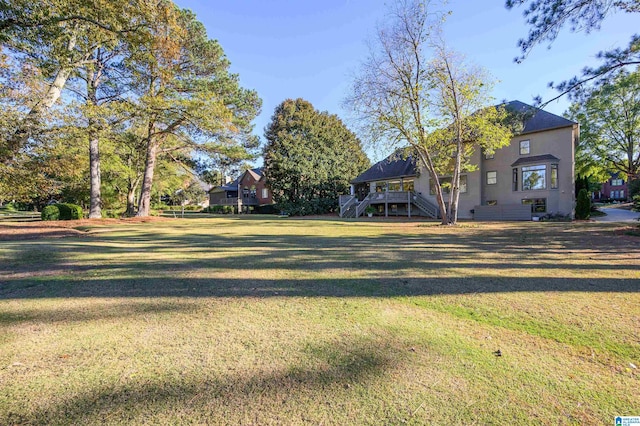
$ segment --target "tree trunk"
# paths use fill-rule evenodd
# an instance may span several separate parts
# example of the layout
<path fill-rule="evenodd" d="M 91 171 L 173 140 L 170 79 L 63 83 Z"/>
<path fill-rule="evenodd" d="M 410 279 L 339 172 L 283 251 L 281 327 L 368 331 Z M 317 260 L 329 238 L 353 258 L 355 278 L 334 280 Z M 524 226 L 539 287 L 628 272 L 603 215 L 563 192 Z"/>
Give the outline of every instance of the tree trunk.
<path fill-rule="evenodd" d="M 449 206 L 448 219 L 449 224 L 453 225 L 457 224 L 460 187 L 461 158 L 462 154 L 462 144 L 459 136 L 457 141 L 455 162 L 454 171 L 452 177 L 452 186 Z M 459 130 L 458 135 L 461 133 Z"/>
<path fill-rule="evenodd" d="M 18 123 L 16 128 L 12 136 L 6 140 L 6 148 L 0 150 L 0 161 L 5 162 L 10 161 L 21 148 L 25 146 L 35 127 L 40 123 L 41 113 L 51 108 L 57 101 L 60 97 L 63 89 L 73 69 L 73 64 L 68 64 L 59 69 L 43 97 L 31 108 L 22 122 Z M 77 41 L 77 24 L 71 32 L 70 38 L 67 44 L 67 51 L 71 52 L 75 49 Z"/>
<path fill-rule="evenodd" d="M 145 168 L 137 215 L 135 216 L 142 217 L 149 216 L 150 207 L 151 191 L 158 147 L 158 143 L 152 133 L 152 127 L 150 130 L 147 145 L 147 153 L 145 165 Z"/>
<path fill-rule="evenodd" d="M 99 141 L 100 129 L 99 122 L 93 116 L 94 112 L 90 112 L 88 123 L 90 171 L 90 201 L 89 218 L 101 218 L 101 179 L 100 162 Z M 95 52 L 95 58 L 86 67 L 87 98 L 86 103 L 92 107 L 98 107 L 98 89 L 100 82 L 102 71 L 101 52 L 98 48 Z"/>
<path fill-rule="evenodd" d="M 140 181 L 140 177 L 136 177 L 134 180 L 130 180 L 128 184 L 127 199 L 127 206 L 126 210 L 125 215 L 131 217 L 135 215 L 135 202 L 136 204 L 135 194 Z"/>
<path fill-rule="evenodd" d="M 101 207 L 101 178 L 100 163 L 99 142 L 98 133 L 94 126 L 94 129 L 90 129 L 89 136 L 90 174 L 90 203 L 89 218 L 102 218 Z"/>
<path fill-rule="evenodd" d="M 434 180 L 434 186 L 436 193 L 436 199 L 438 206 L 440 210 L 441 220 L 441 225 L 448 225 L 449 223 L 446 205 L 444 201 L 444 198 L 438 176 L 428 153 L 423 153 L 420 149 L 416 147 L 416 150 L 419 156 L 422 163 L 425 167 L 429 171 L 430 179 Z"/>

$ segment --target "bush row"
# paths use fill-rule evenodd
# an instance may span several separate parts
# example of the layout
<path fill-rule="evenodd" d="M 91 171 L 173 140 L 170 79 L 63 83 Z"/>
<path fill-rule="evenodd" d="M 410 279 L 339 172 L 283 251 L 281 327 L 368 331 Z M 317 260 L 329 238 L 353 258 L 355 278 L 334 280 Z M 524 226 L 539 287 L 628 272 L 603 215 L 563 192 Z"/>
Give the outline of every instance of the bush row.
<path fill-rule="evenodd" d="M 41 216 L 42 220 L 46 221 L 61 220 L 74 220 L 83 218 L 83 211 L 81 206 L 69 203 L 59 203 L 57 204 L 49 205 L 44 207 L 42 211 Z"/>
<path fill-rule="evenodd" d="M 217 214 L 233 214 L 237 213 L 237 207 L 229 205 L 212 205 L 202 210 L 204 211 L 202 212 Z"/>

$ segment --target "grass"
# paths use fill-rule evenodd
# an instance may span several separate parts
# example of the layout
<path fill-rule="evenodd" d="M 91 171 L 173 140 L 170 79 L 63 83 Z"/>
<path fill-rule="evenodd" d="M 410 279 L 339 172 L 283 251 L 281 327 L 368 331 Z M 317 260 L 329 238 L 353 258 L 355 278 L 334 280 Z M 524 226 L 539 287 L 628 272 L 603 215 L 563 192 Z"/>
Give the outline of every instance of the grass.
<path fill-rule="evenodd" d="M 147 223 L 88 225 L 79 237 L 0 241 L 0 424 L 608 424 L 618 415 L 639 415 L 637 391 L 640 386 L 640 364 L 640 262 L 637 237 L 620 235 L 615 225 L 603 223 L 471 223 L 453 228 L 423 222 L 311 220 L 224 217 L 212 219 L 171 220 Z"/>

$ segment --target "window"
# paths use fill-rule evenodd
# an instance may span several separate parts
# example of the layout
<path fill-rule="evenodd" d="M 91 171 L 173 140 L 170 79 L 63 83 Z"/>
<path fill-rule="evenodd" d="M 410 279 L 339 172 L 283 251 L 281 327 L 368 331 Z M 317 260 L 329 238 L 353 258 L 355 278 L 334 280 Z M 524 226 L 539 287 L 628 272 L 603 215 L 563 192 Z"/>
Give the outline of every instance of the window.
<path fill-rule="evenodd" d="M 518 170 L 517 168 L 513 168 L 512 171 L 512 189 L 513 191 L 517 191 L 518 189 Z"/>
<path fill-rule="evenodd" d="M 558 165 L 556 164 L 551 164 L 551 168 L 550 185 L 551 189 L 558 189 Z"/>
<path fill-rule="evenodd" d="M 450 193 L 451 189 L 451 177 L 442 177 L 439 179 L 443 193 Z M 461 175 L 460 178 L 459 185 L 460 193 L 467 193 L 467 175 Z M 430 192 L 431 196 L 436 194 L 435 187 L 433 179 L 430 179 Z"/>
<path fill-rule="evenodd" d="M 268 190 L 267 188 L 263 188 L 262 191 L 262 198 L 264 199 L 268 198 Z"/>
<path fill-rule="evenodd" d="M 495 171 L 488 171 L 486 174 L 486 181 L 487 185 L 493 185 L 497 183 L 497 172 Z"/>
<path fill-rule="evenodd" d="M 623 179 L 612 179 L 611 181 L 611 185 L 614 186 L 622 186 L 623 184 Z"/>
<path fill-rule="evenodd" d="M 257 195 L 257 191 L 255 185 L 252 185 L 250 190 L 250 194 L 251 198 L 255 199 Z"/>
<path fill-rule="evenodd" d="M 498 204 L 497 201 L 498 200 L 488 200 L 486 203 L 487 206 L 494 206 Z"/>
<path fill-rule="evenodd" d="M 541 198 L 537 199 L 522 199 L 521 201 L 523 205 L 531 205 L 532 212 L 535 213 L 542 213 L 546 212 L 546 198 Z"/>
<path fill-rule="evenodd" d="M 620 198 L 623 199 L 625 198 L 624 191 L 625 190 L 620 190 Z"/>
<path fill-rule="evenodd" d="M 460 178 L 459 185 L 460 193 L 466 193 L 467 191 L 467 175 L 461 175 Z"/>
<path fill-rule="evenodd" d="M 376 192 L 384 192 L 386 191 L 387 183 L 388 182 L 376 182 L 375 184 Z"/>
<path fill-rule="evenodd" d="M 520 150 L 520 155 L 528 155 L 530 152 L 530 141 L 528 140 L 522 140 L 524 141 L 520 141 L 520 146 L 519 144 Z"/>
<path fill-rule="evenodd" d="M 414 180 L 404 180 L 403 183 L 403 191 L 409 191 L 413 192 L 414 190 Z"/>
<path fill-rule="evenodd" d="M 388 183 L 387 190 L 390 191 L 401 191 L 401 182 L 399 181 L 391 181 L 389 182 Z"/>
<path fill-rule="evenodd" d="M 546 165 L 537 165 L 533 166 L 526 166 L 522 167 L 522 190 L 535 190 L 546 189 Z"/>
<path fill-rule="evenodd" d="M 611 199 L 615 198 L 614 195 L 615 195 L 615 191 L 611 190 L 610 193 L 610 198 L 613 198 Z"/>
<path fill-rule="evenodd" d="M 244 187 L 243 190 L 243 198 L 248 198 L 249 196 L 249 189 L 246 187 Z"/>
<path fill-rule="evenodd" d="M 485 153 L 485 158 L 486 160 L 493 159 L 494 159 L 494 154 L 492 153 Z"/>

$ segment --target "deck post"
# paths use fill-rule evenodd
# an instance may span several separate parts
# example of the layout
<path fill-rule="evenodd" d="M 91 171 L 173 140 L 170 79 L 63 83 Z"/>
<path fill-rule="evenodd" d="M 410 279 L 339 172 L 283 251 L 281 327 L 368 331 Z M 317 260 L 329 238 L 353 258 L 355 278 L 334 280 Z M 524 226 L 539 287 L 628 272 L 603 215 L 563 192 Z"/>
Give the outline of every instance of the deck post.
<path fill-rule="evenodd" d="M 408 201 L 407 209 L 408 211 L 408 217 L 411 218 L 411 195 L 409 191 L 407 191 Z"/>
<path fill-rule="evenodd" d="M 385 190 L 385 218 L 388 217 L 388 190 L 389 189 Z"/>

